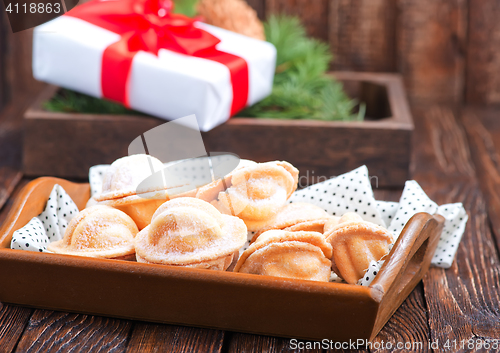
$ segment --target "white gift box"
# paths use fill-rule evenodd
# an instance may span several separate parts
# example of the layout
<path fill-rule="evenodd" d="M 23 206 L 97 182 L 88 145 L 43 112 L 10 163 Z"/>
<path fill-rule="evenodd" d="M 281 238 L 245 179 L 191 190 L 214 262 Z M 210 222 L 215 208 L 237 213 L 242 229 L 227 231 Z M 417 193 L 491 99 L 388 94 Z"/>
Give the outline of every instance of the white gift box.
<path fill-rule="evenodd" d="M 142 51 L 136 54 L 133 60 L 128 86 L 128 99 L 130 108 L 161 118 L 169 120 L 195 114 L 201 131 L 207 131 L 229 119 L 233 95 L 230 73 L 228 67 L 218 62 L 182 54 L 160 48 L 158 55 Z M 102 58 L 105 48 L 120 40 L 120 35 L 75 17 L 62 16 L 35 28 L 33 46 L 33 74 L 36 79 L 77 91 L 99 98 L 103 97 L 101 81 Z M 199 22 L 195 22 L 194 26 L 209 32 L 221 40 L 215 48 L 242 58 L 247 62 L 249 83 L 247 107 L 271 94 L 275 69 L 276 49 L 272 44 Z"/>

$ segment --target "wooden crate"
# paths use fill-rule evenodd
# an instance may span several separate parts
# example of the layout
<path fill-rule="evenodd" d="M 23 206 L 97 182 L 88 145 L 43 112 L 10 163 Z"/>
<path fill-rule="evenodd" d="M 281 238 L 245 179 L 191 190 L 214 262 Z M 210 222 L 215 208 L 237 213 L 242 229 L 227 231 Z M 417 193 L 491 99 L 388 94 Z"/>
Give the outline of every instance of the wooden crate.
<path fill-rule="evenodd" d="M 312 184 L 351 170 L 363 164 L 367 165 L 377 186 L 401 186 L 408 178 L 410 153 L 413 124 L 400 75 L 394 74 L 335 72 L 334 76 L 344 84 L 344 88 L 350 96 L 366 103 L 367 119 L 362 122 L 331 122 L 308 120 L 288 120 L 241 118 L 233 118 L 203 135 L 207 152 L 232 152 L 243 158 L 259 161 L 285 160 L 295 165 L 301 172 L 300 185 Z M 89 166 L 109 163 L 127 154 L 128 145 L 135 137 L 166 121 L 151 117 L 61 113 L 43 111 L 42 104 L 53 96 L 58 88 L 51 85 L 41 94 L 33 105 L 25 114 L 24 159 L 24 173 L 31 176 L 47 175 L 74 178 L 87 178 Z"/>

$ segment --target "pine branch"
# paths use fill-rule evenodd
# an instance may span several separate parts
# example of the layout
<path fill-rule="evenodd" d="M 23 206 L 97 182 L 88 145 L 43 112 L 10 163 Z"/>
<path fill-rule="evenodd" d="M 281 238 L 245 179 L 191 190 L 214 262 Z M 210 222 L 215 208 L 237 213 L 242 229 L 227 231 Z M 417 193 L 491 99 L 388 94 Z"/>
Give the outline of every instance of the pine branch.
<path fill-rule="evenodd" d="M 44 103 L 44 108 L 49 111 L 58 112 L 77 113 L 100 114 L 127 115 L 145 115 L 143 113 L 128 109 L 121 104 L 102 99 L 96 98 L 83 94 L 66 89 L 61 89 L 57 94 L 48 101 Z"/>

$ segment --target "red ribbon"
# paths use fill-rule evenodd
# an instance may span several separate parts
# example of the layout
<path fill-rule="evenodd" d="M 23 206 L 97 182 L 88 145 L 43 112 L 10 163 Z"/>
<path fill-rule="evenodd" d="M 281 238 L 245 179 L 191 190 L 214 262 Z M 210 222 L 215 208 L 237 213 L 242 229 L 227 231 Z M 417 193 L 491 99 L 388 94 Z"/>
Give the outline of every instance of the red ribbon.
<path fill-rule="evenodd" d="M 121 35 L 121 39 L 107 47 L 103 53 L 101 78 L 103 97 L 119 102 L 129 107 L 128 92 L 128 83 L 133 58 L 141 50 L 158 56 L 159 49 L 167 49 L 179 53 L 219 62 L 229 68 L 233 93 L 231 116 L 245 107 L 248 97 L 249 83 L 247 62 L 243 58 L 217 50 L 216 45 L 221 41 L 211 34 L 194 26 L 194 20 L 179 14 L 171 14 L 168 0 L 160 4 L 159 0 L 119 0 L 103 1 L 95 0 L 79 6 L 64 15 L 74 17 Z"/>

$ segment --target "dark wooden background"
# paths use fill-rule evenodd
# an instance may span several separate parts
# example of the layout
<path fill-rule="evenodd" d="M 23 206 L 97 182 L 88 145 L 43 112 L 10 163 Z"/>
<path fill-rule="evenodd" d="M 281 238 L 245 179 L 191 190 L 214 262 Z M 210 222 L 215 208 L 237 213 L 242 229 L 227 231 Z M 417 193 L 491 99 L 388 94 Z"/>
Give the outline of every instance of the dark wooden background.
<path fill-rule="evenodd" d="M 258 11 L 261 17 L 274 11 L 283 11 L 300 15 L 312 35 L 330 42 L 336 57 L 333 69 L 401 72 L 404 77 L 415 120 L 411 178 L 417 180 L 431 198 L 438 203 L 463 201 L 470 218 L 453 266 L 448 270 L 431 268 L 423 282 L 414 290 L 377 337 L 375 342 L 427 342 L 431 340 L 460 340 L 496 339 L 500 338 L 500 285 L 500 186 L 500 109 L 468 107 L 460 113 L 454 107 L 464 104 L 494 105 L 500 103 L 500 0 L 248 0 Z M 108 350 L 124 351 L 215 352 L 276 352 L 289 351 L 286 339 L 176 326 L 154 324 L 41 310 L 5 305 L 0 311 L 0 351 L 47 351 L 65 347 L 89 351 Z M 0 222 L 5 219 L 6 212 L 21 188 L 26 182 L 20 170 L 23 107 L 34 99 L 34 94 L 41 86 L 31 78 L 31 30 L 12 35 L 6 24 L 4 12 L 0 16 L 0 107 L 6 107 L 0 114 Z M 377 190 L 376 199 L 397 200 L 399 192 Z M 7 96 L 12 104 L 6 106 Z"/>
<path fill-rule="evenodd" d="M 408 95 L 412 103 L 450 103 L 495 104 L 500 103 L 500 14 L 500 1 L 495 0 L 257 0 L 247 0 L 250 5 L 255 8 L 262 19 L 272 13 L 283 12 L 299 16 L 307 28 L 309 34 L 330 43 L 335 59 L 332 69 L 347 70 L 389 72 L 400 72 L 404 77 Z M 31 77 L 31 30 L 12 35 L 4 11 L 0 19 L 0 108 L 17 93 L 36 88 Z"/>

